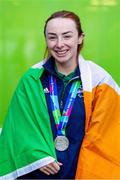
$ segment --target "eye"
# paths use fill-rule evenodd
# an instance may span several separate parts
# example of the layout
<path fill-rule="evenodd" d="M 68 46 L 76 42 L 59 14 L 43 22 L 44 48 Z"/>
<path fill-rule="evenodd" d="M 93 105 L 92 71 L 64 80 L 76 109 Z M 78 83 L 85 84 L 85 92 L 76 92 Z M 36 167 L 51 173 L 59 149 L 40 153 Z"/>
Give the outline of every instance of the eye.
<path fill-rule="evenodd" d="M 64 39 L 69 39 L 73 37 L 70 35 L 64 35 Z"/>
<path fill-rule="evenodd" d="M 56 36 L 48 36 L 48 39 L 51 40 L 55 40 L 56 38 Z"/>

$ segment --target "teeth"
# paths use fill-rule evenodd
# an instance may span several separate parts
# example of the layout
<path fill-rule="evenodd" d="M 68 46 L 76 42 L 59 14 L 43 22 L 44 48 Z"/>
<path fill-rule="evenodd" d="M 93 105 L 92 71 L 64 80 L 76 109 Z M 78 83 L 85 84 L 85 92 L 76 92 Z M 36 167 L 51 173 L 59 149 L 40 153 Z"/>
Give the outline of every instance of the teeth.
<path fill-rule="evenodd" d="M 61 55 L 66 53 L 68 51 L 66 50 L 62 51 L 56 51 L 56 53 Z"/>

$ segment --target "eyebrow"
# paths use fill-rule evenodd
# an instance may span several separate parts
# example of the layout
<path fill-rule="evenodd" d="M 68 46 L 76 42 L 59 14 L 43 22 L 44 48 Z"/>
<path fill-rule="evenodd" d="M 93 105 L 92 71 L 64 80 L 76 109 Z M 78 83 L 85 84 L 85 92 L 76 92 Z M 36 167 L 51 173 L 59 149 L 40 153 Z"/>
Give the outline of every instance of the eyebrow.
<path fill-rule="evenodd" d="M 70 33 L 74 33 L 72 31 L 68 31 L 61 34 L 64 35 Z M 57 35 L 55 33 L 49 32 L 48 31 L 48 35 Z"/>

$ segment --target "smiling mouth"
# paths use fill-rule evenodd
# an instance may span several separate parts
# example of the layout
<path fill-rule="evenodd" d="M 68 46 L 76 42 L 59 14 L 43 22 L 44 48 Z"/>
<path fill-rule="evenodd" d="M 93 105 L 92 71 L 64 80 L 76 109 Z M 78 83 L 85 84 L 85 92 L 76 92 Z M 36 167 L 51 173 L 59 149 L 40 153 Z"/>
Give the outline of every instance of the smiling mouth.
<path fill-rule="evenodd" d="M 55 51 L 56 55 L 59 56 L 65 56 L 66 54 L 69 50 L 61 50 L 59 51 Z"/>

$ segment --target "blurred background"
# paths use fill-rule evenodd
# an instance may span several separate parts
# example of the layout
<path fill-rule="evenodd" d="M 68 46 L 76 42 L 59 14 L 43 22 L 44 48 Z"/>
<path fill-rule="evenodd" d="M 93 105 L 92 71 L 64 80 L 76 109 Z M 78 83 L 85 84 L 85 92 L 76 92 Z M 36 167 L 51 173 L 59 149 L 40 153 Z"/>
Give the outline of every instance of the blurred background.
<path fill-rule="evenodd" d="M 15 89 L 20 78 L 27 69 L 31 66 L 44 58 L 45 42 L 43 34 L 43 29 L 45 21 L 54 11 L 61 10 L 68 10 L 73 11 L 79 15 L 81 19 L 82 26 L 85 33 L 85 38 L 84 47 L 81 53 L 87 59 L 91 59 L 98 64 L 104 68 L 112 75 L 115 80 L 120 86 L 120 49 L 119 51 L 120 43 L 120 0 L 0 0 L 0 126 L 1 128 L 3 123 L 11 98 L 13 93 Z"/>

